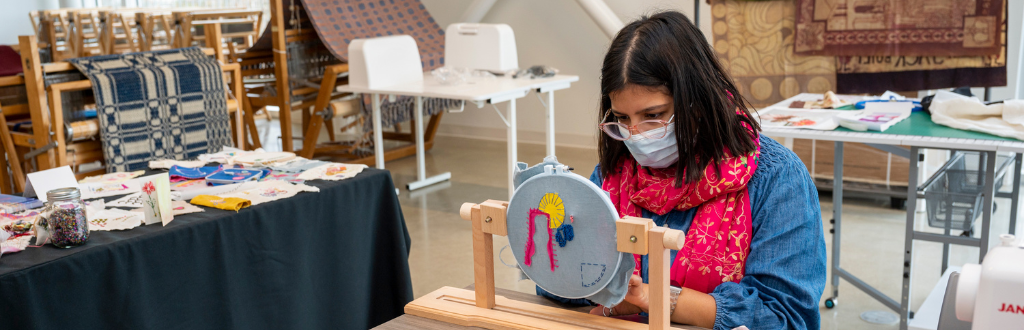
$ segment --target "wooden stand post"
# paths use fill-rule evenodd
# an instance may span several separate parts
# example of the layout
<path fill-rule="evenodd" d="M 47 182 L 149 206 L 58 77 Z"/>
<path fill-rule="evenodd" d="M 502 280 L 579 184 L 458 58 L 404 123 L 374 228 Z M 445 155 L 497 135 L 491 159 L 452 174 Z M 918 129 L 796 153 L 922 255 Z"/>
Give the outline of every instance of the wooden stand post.
<path fill-rule="evenodd" d="M 557 328 L 580 329 L 671 329 L 668 292 L 669 284 L 670 250 L 681 248 L 684 241 L 684 235 L 682 231 L 658 227 L 649 219 L 627 217 L 616 221 L 617 249 L 622 252 L 650 255 L 649 281 L 651 296 L 649 325 L 623 320 L 511 300 L 495 295 L 494 280 L 493 235 L 507 236 L 506 208 L 509 202 L 489 200 L 480 204 L 464 203 L 460 210 L 461 219 L 471 221 L 473 228 L 474 270 L 475 292 L 449 287 L 443 287 L 406 305 L 405 313 L 464 326 L 472 326 L 493 329 L 548 329 Z M 681 329 L 700 329 L 693 327 L 684 327 Z"/>

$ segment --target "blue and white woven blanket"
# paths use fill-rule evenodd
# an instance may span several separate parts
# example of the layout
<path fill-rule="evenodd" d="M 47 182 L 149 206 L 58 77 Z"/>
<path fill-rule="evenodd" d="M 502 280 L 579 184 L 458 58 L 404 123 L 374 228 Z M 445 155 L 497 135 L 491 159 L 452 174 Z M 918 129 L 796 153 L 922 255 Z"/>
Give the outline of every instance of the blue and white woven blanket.
<path fill-rule="evenodd" d="M 219 62 L 197 47 L 169 50 L 79 58 L 68 60 L 90 79 L 93 85 L 107 172 L 125 172 L 146 169 L 150 160 L 165 159 L 186 160 L 195 158 L 201 154 L 220 151 L 223 146 L 231 145 L 231 131 L 226 102 L 226 90 Z"/>

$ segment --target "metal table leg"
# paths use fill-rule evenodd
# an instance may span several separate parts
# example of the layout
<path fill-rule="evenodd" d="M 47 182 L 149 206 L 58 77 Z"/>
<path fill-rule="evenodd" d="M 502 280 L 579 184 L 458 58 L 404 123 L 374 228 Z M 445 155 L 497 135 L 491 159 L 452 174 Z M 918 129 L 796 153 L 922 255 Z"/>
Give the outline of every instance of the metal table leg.
<path fill-rule="evenodd" d="M 423 104 L 421 96 L 416 96 L 415 101 L 415 138 L 417 169 L 417 181 L 409 183 L 406 186 L 408 190 L 415 190 L 441 182 L 451 179 L 451 172 L 446 172 L 429 178 L 426 176 L 425 161 L 425 154 L 423 122 Z"/>
<path fill-rule="evenodd" d="M 1015 235 L 1016 227 L 1016 222 L 1018 214 L 1018 209 L 1022 164 L 1022 157 L 1024 154 L 1020 153 L 1015 154 L 1014 178 L 1012 187 L 1010 213 L 1009 228 L 1008 233 Z"/>
<path fill-rule="evenodd" d="M 900 317 L 900 329 L 907 329 L 910 316 L 910 302 L 911 288 L 910 284 L 913 271 L 912 255 L 914 236 L 914 226 L 916 217 L 917 193 L 919 178 L 918 169 L 919 171 L 918 156 L 920 151 L 918 147 L 910 147 L 909 178 L 907 192 L 907 212 L 905 228 L 905 240 L 903 278 L 902 283 L 902 290 L 899 315 Z"/>
<path fill-rule="evenodd" d="M 547 156 L 555 156 L 555 131 L 554 94 L 553 90 L 547 93 L 548 98 L 547 105 L 547 117 L 546 140 Z"/>
<path fill-rule="evenodd" d="M 843 196 L 843 158 L 844 154 L 843 149 L 844 143 L 836 140 L 834 150 L 834 158 L 833 169 L 834 173 L 833 192 L 832 194 L 833 200 L 832 235 L 832 272 L 831 277 L 832 297 L 825 302 L 826 307 L 830 308 L 834 307 L 837 301 L 841 269 L 840 265 L 841 225 L 841 219 Z"/>
<path fill-rule="evenodd" d="M 374 144 L 376 168 L 380 169 L 384 169 L 384 154 L 382 130 L 381 107 L 380 95 L 375 93 L 372 96 L 372 120 L 374 132 Z"/>
<path fill-rule="evenodd" d="M 988 151 L 983 153 L 987 161 L 983 164 L 986 166 L 985 173 L 986 173 L 983 197 L 982 226 L 980 235 L 979 254 L 979 263 L 982 261 L 988 250 L 989 245 L 990 227 L 990 223 L 992 214 L 993 200 L 995 192 L 994 188 L 994 184 L 996 173 L 997 153 L 994 151 Z"/>
<path fill-rule="evenodd" d="M 516 99 L 514 98 L 509 100 L 508 109 L 508 121 L 509 123 L 507 133 L 507 150 L 508 162 L 506 165 L 508 173 L 508 195 L 510 199 L 514 190 L 513 182 L 514 168 L 517 161 L 517 142 Z"/>

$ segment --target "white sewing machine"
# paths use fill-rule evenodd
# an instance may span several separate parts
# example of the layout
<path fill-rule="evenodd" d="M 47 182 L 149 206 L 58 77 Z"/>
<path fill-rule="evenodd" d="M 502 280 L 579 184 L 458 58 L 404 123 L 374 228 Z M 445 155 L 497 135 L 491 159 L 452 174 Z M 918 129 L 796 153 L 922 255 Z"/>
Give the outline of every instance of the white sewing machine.
<path fill-rule="evenodd" d="M 445 67 L 466 68 L 474 70 L 482 70 L 494 72 L 503 72 L 518 69 L 518 61 L 516 43 L 513 31 L 510 26 L 503 24 L 456 23 L 448 26 L 445 32 Z"/>
<path fill-rule="evenodd" d="M 1024 323 L 1024 241 L 1018 242 L 1013 235 L 1004 234 L 1000 236 L 1002 243 L 989 251 L 981 265 L 975 264 L 964 265 L 957 284 L 955 306 L 957 319 L 972 323 L 972 329 L 1019 329 Z"/>

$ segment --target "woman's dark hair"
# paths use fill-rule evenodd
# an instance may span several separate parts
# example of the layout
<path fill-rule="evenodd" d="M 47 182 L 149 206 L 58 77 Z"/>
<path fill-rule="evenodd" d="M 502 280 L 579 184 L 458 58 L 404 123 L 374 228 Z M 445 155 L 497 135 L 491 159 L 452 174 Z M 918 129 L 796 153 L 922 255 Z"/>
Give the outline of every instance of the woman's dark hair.
<path fill-rule="evenodd" d="M 744 100 L 702 33 L 689 19 L 679 12 L 667 11 L 648 16 L 644 16 L 621 29 L 613 40 L 604 59 L 601 76 L 601 102 L 599 112 L 599 122 L 603 122 L 607 111 L 611 108 L 610 95 L 631 85 L 643 86 L 667 91 L 674 101 L 675 131 L 679 156 L 674 184 L 679 187 L 684 179 L 687 184 L 698 180 L 709 163 L 720 164 L 727 156 L 726 149 L 734 156 L 755 151 L 754 135 L 741 124 L 746 123 L 757 133 L 760 129 L 757 122 L 747 115 L 748 103 Z M 628 157 L 629 151 L 622 142 L 600 133 L 599 154 L 602 176 L 606 177 L 618 171 L 618 165 L 622 157 Z M 743 110 L 744 115 L 737 115 L 737 109 Z"/>

